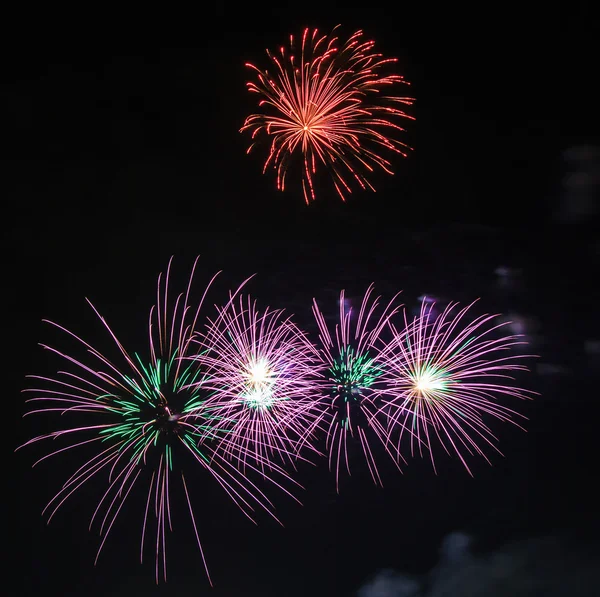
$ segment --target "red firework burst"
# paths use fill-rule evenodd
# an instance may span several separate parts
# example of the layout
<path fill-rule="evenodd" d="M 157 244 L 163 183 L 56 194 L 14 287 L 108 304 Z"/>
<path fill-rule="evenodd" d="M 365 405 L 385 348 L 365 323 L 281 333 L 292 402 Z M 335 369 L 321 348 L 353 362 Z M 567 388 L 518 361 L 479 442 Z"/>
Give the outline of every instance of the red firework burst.
<path fill-rule="evenodd" d="M 356 31 L 343 45 L 335 34 L 337 26 L 330 35 L 319 35 L 317 30 L 304 29 L 298 57 L 295 53 L 294 37 L 290 35 L 290 49 L 281 48 L 277 55 L 266 51 L 274 66 L 273 73 L 248 64 L 256 73 L 257 81 L 247 83 L 249 91 L 261 95 L 260 107 L 262 111 L 247 118 L 241 131 L 251 131 L 253 142 L 247 152 L 251 151 L 259 134 L 266 132 L 271 138 L 270 150 L 264 166 L 264 171 L 271 167 L 277 171 L 277 188 L 283 192 L 292 157 L 299 152 L 302 156 L 302 185 L 306 202 L 316 199 L 313 180 L 319 162 L 330 170 L 336 190 L 342 199 L 352 191 L 350 183 L 355 182 L 363 189 L 375 190 L 368 178 L 377 167 L 393 175 L 391 163 L 380 154 L 389 151 L 405 156 L 409 147 L 396 138 L 404 130 L 396 121 L 404 119 L 414 119 L 401 108 L 414 103 L 412 98 L 384 94 L 383 90 L 391 86 L 407 83 L 400 74 L 385 74 L 386 69 L 398 60 L 385 58 L 374 50 L 374 41 L 363 41 L 363 31 Z"/>

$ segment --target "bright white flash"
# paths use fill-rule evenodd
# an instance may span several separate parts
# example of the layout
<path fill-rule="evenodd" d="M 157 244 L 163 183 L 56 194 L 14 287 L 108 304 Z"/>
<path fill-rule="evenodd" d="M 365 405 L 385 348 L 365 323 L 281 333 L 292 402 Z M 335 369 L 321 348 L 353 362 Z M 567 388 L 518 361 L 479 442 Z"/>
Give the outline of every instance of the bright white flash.
<path fill-rule="evenodd" d="M 243 400 L 250 406 L 257 408 L 266 408 L 272 405 L 274 400 L 273 393 L 273 387 L 275 379 L 274 373 L 269 366 L 267 361 L 263 360 L 258 360 L 247 367 L 247 379 L 246 390 L 243 396 Z"/>
<path fill-rule="evenodd" d="M 414 379 L 414 389 L 419 392 L 425 394 L 443 389 L 446 385 L 442 375 L 440 373 L 433 371 L 423 371 L 416 375 Z"/>
<path fill-rule="evenodd" d="M 273 374 L 270 370 L 267 363 L 264 361 L 258 361 L 250 366 L 248 369 L 248 373 L 249 383 L 254 386 L 259 386 L 263 385 L 268 384 L 272 381 Z"/>

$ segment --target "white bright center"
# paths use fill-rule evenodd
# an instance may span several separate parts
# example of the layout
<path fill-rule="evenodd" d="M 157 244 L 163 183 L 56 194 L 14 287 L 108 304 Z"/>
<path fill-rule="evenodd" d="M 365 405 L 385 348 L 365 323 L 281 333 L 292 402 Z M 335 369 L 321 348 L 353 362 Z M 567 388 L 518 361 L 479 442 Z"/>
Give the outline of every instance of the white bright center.
<path fill-rule="evenodd" d="M 415 389 L 420 392 L 424 392 L 425 393 L 441 389 L 443 387 L 443 383 L 439 377 L 432 373 L 424 372 L 417 377 L 415 381 Z"/>
<path fill-rule="evenodd" d="M 258 362 L 249 368 L 249 380 L 251 384 L 256 385 L 260 385 L 268 383 L 271 379 L 271 374 L 268 367 L 266 363 L 262 362 Z"/>

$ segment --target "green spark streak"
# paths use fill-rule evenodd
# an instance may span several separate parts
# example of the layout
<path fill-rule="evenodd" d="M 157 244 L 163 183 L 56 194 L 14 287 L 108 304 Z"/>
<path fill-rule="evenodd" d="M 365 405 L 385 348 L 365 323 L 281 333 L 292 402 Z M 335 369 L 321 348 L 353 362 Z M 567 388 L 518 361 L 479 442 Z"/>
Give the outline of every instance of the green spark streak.
<path fill-rule="evenodd" d="M 240 399 L 246 407 L 256 410 L 271 410 L 277 400 L 278 403 L 286 398 L 276 399 L 273 395 L 273 391 L 269 388 L 252 388 L 243 394 Z"/>
<path fill-rule="evenodd" d="M 199 388 L 192 385 L 200 378 L 200 373 L 191 361 L 186 364 L 176 361 L 176 352 L 168 360 L 157 359 L 155 364 L 147 365 L 135 354 L 142 376 L 136 379 L 126 376 L 122 376 L 129 393 L 124 396 L 114 394 L 104 394 L 97 399 L 107 402 L 107 410 L 120 416 L 121 422 L 99 431 L 104 440 L 119 443 L 119 452 L 128 452 L 130 461 L 139 464 L 144 460 L 148 449 L 152 447 L 158 447 L 160 439 L 167 433 L 156 413 L 156 409 L 171 407 L 170 401 L 185 387 L 189 387 L 189 394 L 185 396 L 185 403 L 175 410 L 182 414 L 186 414 L 198 409 L 204 401 Z M 208 459 L 198 446 L 206 431 L 210 432 L 210 426 L 203 425 L 193 428 L 189 425 L 177 428 L 177 436 L 194 454 L 208 464 Z M 170 471 L 173 467 L 173 447 L 168 439 L 164 446 L 164 455 Z"/>
<path fill-rule="evenodd" d="M 208 464 L 210 464 L 210 460 L 199 448 L 196 440 L 190 434 L 186 434 L 181 436 L 181 438 L 186 445 L 199 457 Z"/>
<path fill-rule="evenodd" d="M 382 370 L 374 364 L 374 359 L 370 358 L 367 353 L 356 356 L 352 347 L 346 347 L 340 353 L 339 357 L 330 368 L 330 380 L 334 382 L 337 386 L 331 391 L 337 396 L 343 396 L 345 402 L 358 401 L 363 391 L 371 387 L 376 380 L 381 375 Z"/>
<path fill-rule="evenodd" d="M 173 471 L 172 470 L 172 452 L 171 448 L 169 444 L 166 444 L 165 449 L 166 453 L 166 457 L 168 464 L 169 470 Z"/>

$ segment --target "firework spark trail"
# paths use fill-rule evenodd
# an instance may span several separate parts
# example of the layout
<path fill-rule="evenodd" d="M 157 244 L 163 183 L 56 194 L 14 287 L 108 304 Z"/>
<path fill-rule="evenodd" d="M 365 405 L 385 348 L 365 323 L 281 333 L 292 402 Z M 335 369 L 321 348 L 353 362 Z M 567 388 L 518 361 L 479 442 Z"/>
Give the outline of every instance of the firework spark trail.
<path fill-rule="evenodd" d="M 496 443 L 497 439 L 484 420 L 495 418 L 521 427 L 516 419 L 525 417 L 514 410 L 499 403 L 497 399 L 505 396 L 520 399 L 531 399 L 536 393 L 513 386 L 514 372 L 529 370 L 525 366 L 514 361 L 524 355 L 505 354 L 515 347 L 527 343 L 518 335 L 502 336 L 500 330 L 507 323 L 495 324 L 496 315 L 483 315 L 464 321 L 474 302 L 456 312 L 457 304 L 449 304 L 439 316 L 434 313 L 434 304 L 423 301 L 419 315 L 409 322 L 404 312 L 405 327 L 400 329 L 391 323 L 393 338 L 386 353 L 385 364 L 382 380 L 386 388 L 381 411 L 385 410 L 388 421 L 388 439 L 397 434 L 397 445 L 400 452 L 404 432 L 410 430 L 411 455 L 415 453 L 415 441 L 421 456 L 426 445 L 435 471 L 435 463 L 432 442 L 436 438 L 448 454 L 455 453 L 471 475 L 466 456 L 477 454 L 489 461 L 480 442 L 500 453 Z"/>
<path fill-rule="evenodd" d="M 343 200 L 352 192 L 351 180 L 363 189 L 375 190 L 368 178 L 377 167 L 392 175 L 391 163 L 379 153 L 383 150 L 405 156 L 410 147 L 396 138 L 405 131 L 395 120 L 414 119 L 400 107 L 412 105 L 414 99 L 381 93 L 386 87 L 407 83 L 400 74 L 385 74 L 385 69 L 398 60 L 385 58 L 373 51 L 374 41 L 362 41 L 363 31 L 356 31 L 343 45 L 335 34 L 336 27 L 330 35 L 319 35 L 317 30 L 304 29 L 298 62 L 294 48 L 294 38 L 290 35 L 290 51 L 281 46 L 279 54 L 267 53 L 274 66 L 273 74 L 247 63 L 257 76 L 257 82 L 247 82 L 248 90 L 261 96 L 259 106 L 262 111 L 247 118 L 241 130 L 251 132 L 252 143 L 247 152 L 255 146 L 260 134 L 265 133 L 271 138 L 270 150 L 263 169 L 274 168 L 277 174 L 277 188 L 283 191 L 293 155 L 299 151 L 302 155 L 302 185 L 306 203 L 316 198 L 313 179 L 319 162 L 330 171 L 337 192 Z"/>
<path fill-rule="evenodd" d="M 204 408 L 210 412 L 209 428 L 214 429 L 219 438 L 217 450 L 225 457 L 241 462 L 243 471 L 249 461 L 262 470 L 271 469 L 279 462 L 294 465 L 318 424 L 319 412 L 317 406 L 315 380 L 319 374 L 318 354 L 305 335 L 281 310 L 259 310 L 249 296 L 240 298 L 238 303 L 231 300 L 224 308 L 218 308 L 218 316 L 208 324 L 206 331 L 197 335 L 198 349 L 194 358 L 207 374 L 198 384 L 206 398 Z"/>
<path fill-rule="evenodd" d="M 379 310 L 380 297 L 372 299 L 373 289 L 371 284 L 364 296 L 357 316 L 346 305 L 344 290 L 340 293 L 339 310 L 339 320 L 332 335 L 323 314 L 314 299 L 313 312 L 318 326 L 321 345 L 321 357 L 326 370 L 327 381 L 322 385 L 324 397 L 322 415 L 327 422 L 327 447 L 330 469 L 335 472 L 336 486 L 339 492 L 340 471 L 344 467 L 350 475 L 350 464 L 347 445 L 353 438 L 358 440 L 372 478 L 376 484 L 383 485 L 371 446 L 371 438 L 382 443 L 385 450 L 399 467 L 400 456 L 389 441 L 386 427 L 377 417 L 380 408 L 379 389 L 386 348 L 381 336 L 389 321 L 398 311 L 401 305 L 396 304 L 399 295 L 395 295 L 383 309 Z"/>
<path fill-rule="evenodd" d="M 88 481 L 102 473 L 107 475 L 107 488 L 97 504 L 89 526 L 99 517 L 101 541 L 97 554 L 97 560 L 125 501 L 133 490 L 146 476 L 150 477 L 143 515 L 140 554 L 142 558 L 149 529 L 149 517 L 152 510 L 156 519 L 155 566 L 157 583 L 161 572 L 166 581 L 166 530 L 172 530 L 170 494 L 172 490 L 173 454 L 178 451 L 177 462 L 187 453 L 211 475 L 248 518 L 252 519 L 254 505 L 263 508 L 276 520 L 272 503 L 261 490 L 209 445 L 206 425 L 201 396 L 193 390 L 194 382 L 203 375 L 196 362 L 183 359 L 189 354 L 190 344 L 206 294 L 216 276 L 211 279 L 194 311 L 189 303 L 190 291 L 197 263 L 196 258 L 185 294 L 178 295 L 172 308 L 169 302 L 168 293 L 171 260 L 164 279 L 159 275 L 156 305 L 151 309 L 149 323 L 149 364 L 127 352 L 103 317 L 92 307 L 118 348 L 117 354 L 124 359 L 125 367 L 119 367 L 83 339 L 56 323 L 48 322 L 71 337 L 86 350 L 87 359 L 76 358 L 49 346 L 41 345 L 71 366 L 74 371 L 58 371 L 56 378 L 31 375 L 41 386 L 24 390 L 34 396 L 27 401 L 32 407 L 27 414 L 58 414 L 63 428 L 31 439 L 20 448 L 48 439 L 67 439 L 67 445 L 54 450 L 39 459 L 36 464 L 56 455 L 85 446 L 99 445 L 97 453 L 82 464 L 66 481 L 44 510 L 49 513 L 49 521 L 70 496 Z M 188 485 L 181 471 L 181 478 L 195 534 L 208 579 L 212 585 L 201 543 Z M 237 296 L 245 282 L 230 297 Z M 86 416 L 89 422 L 83 424 L 81 418 Z M 77 440 L 83 434 L 89 437 Z"/>

